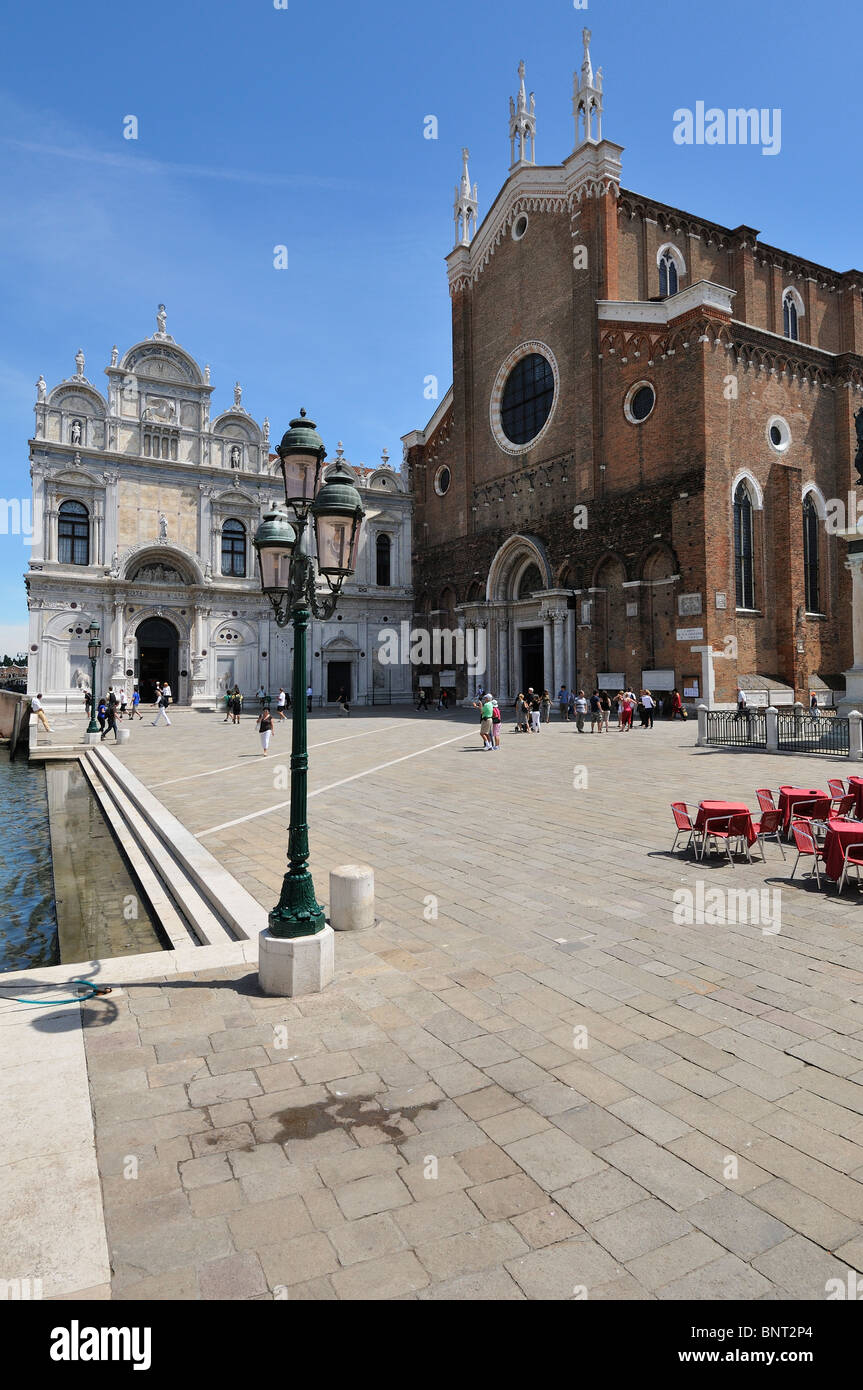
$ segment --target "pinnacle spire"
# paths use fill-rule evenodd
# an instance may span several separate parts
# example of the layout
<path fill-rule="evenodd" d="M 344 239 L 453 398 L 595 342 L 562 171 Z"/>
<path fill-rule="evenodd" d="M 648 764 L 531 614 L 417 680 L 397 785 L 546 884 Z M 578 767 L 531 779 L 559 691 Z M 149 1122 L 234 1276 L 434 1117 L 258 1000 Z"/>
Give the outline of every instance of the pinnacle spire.
<path fill-rule="evenodd" d="M 454 213 L 456 246 L 468 246 L 476 231 L 478 203 L 477 198 L 477 184 L 474 182 L 472 193 L 468 164 L 470 151 L 466 147 L 462 149 L 463 171 L 460 186 L 456 186 L 455 194 Z"/>
<path fill-rule="evenodd" d="M 603 76 L 601 67 L 594 73 L 590 53 L 591 31 L 585 27 L 582 34 L 584 54 L 580 74 L 574 74 L 573 87 L 573 113 L 575 120 L 575 149 L 586 143 L 599 143 L 602 139 L 602 123 L 603 103 L 602 82 Z"/>
<path fill-rule="evenodd" d="M 536 132 L 535 95 L 531 92 L 529 108 L 525 85 L 525 65 L 523 59 L 519 64 L 518 71 L 520 85 L 516 103 L 510 97 L 510 113 L 509 132 L 511 148 L 511 158 L 510 171 L 522 165 L 535 163 L 535 136 Z M 530 146 L 529 159 L 526 152 L 528 141 Z M 516 157 L 516 141 L 518 141 L 518 154 Z"/>

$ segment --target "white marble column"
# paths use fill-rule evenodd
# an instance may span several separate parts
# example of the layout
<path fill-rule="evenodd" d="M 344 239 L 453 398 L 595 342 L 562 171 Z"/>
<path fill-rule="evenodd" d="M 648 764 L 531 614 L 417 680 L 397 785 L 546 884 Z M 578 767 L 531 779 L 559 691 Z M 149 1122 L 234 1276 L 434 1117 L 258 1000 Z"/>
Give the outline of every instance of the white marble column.
<path fill-rule="evenodd" d="M 576 680 L 577 674 L 575 669 L 576 637 L 576 626 L 579 616 L 577 610 L 567 610 L 565 627 L 566 639 L 565 671 L 561 683 L 567 685 L 567 691 Z"/>
<path fill-rule="evenodd" d="M 566 609 L 552 613 L 553 631 L 553 681 L 549 687 L 552 698 L 556 697 L 557 692 L 566 679 L 565 670 L 565 627 L 567 615 Z"/>
<path fill-rule="evenodd" d="M 544 665 L 543 684 L 545 688 L 549 688 L 553 681 L 553 629 L 552 618 L 550 614 L 542 614 L 543 630 L 543 647 Z M 552 694 L 557 693 L 552 690 Z"/>
<path fill-rule="evenodd" d="M 493 692 L 497 694 L 499 700 L 508 700 L 510 696 L 509 630 L 509 622 L 505 619 L 499 619 L 497 625 L 498 648 L 497 657 L 497 690 Z"/>

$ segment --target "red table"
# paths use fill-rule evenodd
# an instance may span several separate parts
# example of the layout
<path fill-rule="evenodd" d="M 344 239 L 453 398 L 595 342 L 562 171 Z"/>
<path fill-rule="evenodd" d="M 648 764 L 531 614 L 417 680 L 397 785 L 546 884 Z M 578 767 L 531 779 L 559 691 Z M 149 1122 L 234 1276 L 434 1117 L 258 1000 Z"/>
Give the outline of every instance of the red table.
<path fill-rule="evenodd" d="M 832 879 L 837 880 L 841 877 L 845 850 L 852 844 L 863 844 L 863 824 L 850 822 L 832 817 L 828 821 L 827 835 L 824 844 L 825 855 L 824 872 Z"/>
<path fill-rule="evenodd" d="M 728 821 L 732 815 L 745 815 L 747 819 L 747 830 L 746 835 L 747 841 L 750 846 L 757 840 L 757 834 L 751 819 L 751 812 L 746 804 L 724 801 L 705 800 L 700 803 L 695 821 L 695 829 L 704 832 L 707 820 L 714 822 L 711 828 L 723 830 L 727 829 Z M 715 824 L 718 818 L 721 823 Z"/>
<path fill-rule="evenodd" d="M 863 777 L 852 775 L 847 778 L 849 794 L 854 794 L 856 798 L 856 802 L 855 813 L 858 818 L 863 818 Z"/>
<path fill-rule="evenodd" d="M 794 813 L 808 818 L 825 819 L 830 812 L 831 797 L 822 789 L 808 789 L 783 785 L 779 790 L 778 809 L 782 812 L 784 832 L 788 833 L 792 814 L 792 806 L 795 806 Z M 814 806 L 807 806 L 802 812 L 796 809 L 795 802 L 819 802 Z"/>

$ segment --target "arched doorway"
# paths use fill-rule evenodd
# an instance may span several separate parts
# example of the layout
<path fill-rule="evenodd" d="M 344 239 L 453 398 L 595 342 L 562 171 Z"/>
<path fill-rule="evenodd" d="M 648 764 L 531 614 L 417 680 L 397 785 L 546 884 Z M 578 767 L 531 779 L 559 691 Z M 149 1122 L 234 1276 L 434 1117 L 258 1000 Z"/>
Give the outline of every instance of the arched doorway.
<path fill-rule="evenodd" d="M 175 700 L 178 696 L 179 656 L 179 634 L 175 626 L 164 618 L 152 617 L 142 621 L 136 632 L 138 651 L 136 670 L 141 699 L 145 703 L 153 703 L 156 681 L 168 680 Z"/>

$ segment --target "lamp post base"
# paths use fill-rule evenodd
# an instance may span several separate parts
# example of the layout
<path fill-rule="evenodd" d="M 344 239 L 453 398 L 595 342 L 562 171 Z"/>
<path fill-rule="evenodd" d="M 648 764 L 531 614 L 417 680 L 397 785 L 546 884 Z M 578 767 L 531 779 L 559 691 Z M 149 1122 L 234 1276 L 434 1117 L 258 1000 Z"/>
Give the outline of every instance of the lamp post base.
<path fill-rule="evenodd" d="M 334 980 L 334 931 L 326 924 L 321 930 L 309 935 L 290 937 L 276 936 L 268 929 L 259 934 L 259 982 L 264 995 L 290 997 L 320 992 Z"/>

